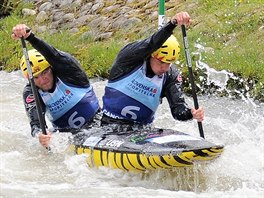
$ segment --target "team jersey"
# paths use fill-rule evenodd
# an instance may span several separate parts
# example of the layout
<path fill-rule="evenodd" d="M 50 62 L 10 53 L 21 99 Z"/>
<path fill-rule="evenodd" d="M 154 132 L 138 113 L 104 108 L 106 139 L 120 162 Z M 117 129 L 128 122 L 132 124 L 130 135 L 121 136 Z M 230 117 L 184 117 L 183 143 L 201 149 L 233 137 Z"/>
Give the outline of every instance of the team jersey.
<path fill-rule="evenodd" d="M 92 86 L 85 88 L 79 88 L 68 85 L 64 83 L 58 78 L 55 89 L 52 93 L 48 92 L 44 92 L 40 89 L 38 90 L 43 101 L 45 103 L 47 115 L 54 126 L 60 128 L 79 128 L 88 122 L 92 120 L 92 119 L 99 107 L 98 101 L 94 93 Z"/>
<path fill-rule="evenodd" d="M 133 86 L 132 77 L 128 76 L 138 74 L 142 66 L 145 65 L 146 70 L 142 78 L 141 86 L 149 86 L 146 79 L 158 78 L 153 72 L 150 65 L 150 58 L 152 53 L 158 49 L 170 36 L 176 26 L 169 22 L 153 34 L 150 37 L 143 40 L 130 43 L 123 47 L 118 54 L 112 66 L 103 98 L 103 103 L 104 115 L 111 118 L 109 122 L 113 123 L 115 118 L 118 124 L 118 120 L 133 120 L 136 122 L 149 123 L 153 120 L 157 105 L 158 99 L 158 94 L 160 102 L 164 97 L 168 101 L 173 118 L 183 121 L 188 120 L 193 118 L 190 109 L 185 101 L 183 92 L 182 91 L 182 80 L 181 73 L 174 64 L 171 64 L 169 70 L 163 76 L 163 83 L 158 85 L 156 89 L 162 92 L 154 95 L 156 97 L 151 99 L 153 106 L 147 100 L 150 98 L 138 93 L 135 96 L 133 91 L 129 90 L 129 85 L 124 80 L 129 80 L 130 85 Z M 145 96 L 147 99 L 141 99 Z M 125 89 L 120 87 L 125 86 Z"/>
<path fill-rule="evenodd" d="M 159 105 L 163 82 L 164 82 L 164 75 L 160 76 L 155 75 L 151 78 L 146 76 L 146 62 L 140 67 L 131 73 L 130 73 L 120 80 L 116 81 L 109 81 L 109 82 L 105 89 L 105 94 L 103 97 L 103 113 L 109 117 L 113 118 L 122 119 L 127 119 L 142 124 L 148 124 L 152 122 L 154 118 L 154 115 Z"/>
<path fill-rule="evenodd" d="M 50 64 L 54 75 L 54 79 L 57 79 L 56 90 L 51 93 L 47 92 L 47 93 L 39 91 L 42 95 L 40 98 L 41 108 L 44 115 L 46 112 L 46 104 L 51 106 L 47 110 L 47 114 L 51 120 L 52 124 L 57 128 L 63 127 L 70 128 L 80 127 L 90 121 L 100 108 L 98 100 L 90 84 L 89 79 L 77 60 L 73 56 L 68 53 L 58 50 L 37 37 L 32 32 L 29 37 L 26 39 L 35 49 L 41 53 Z M 30 84 L 28 83 L 25 87 L 23 93 L 24 104 L 29 120 L 31 128 L 31 135 L 34 136 L 40 131 L 40 124 L 37 113 L 35 100 L 33 94 Z M 67 100 L 63 100 L 65 92 L 64 87 L 72 98 L 67 97 Z M 66 105 L 66 108 L 60 108 L 60 105 Z M 51 99 L 54 95 L 53 104 Z M 51 108 L 56 106 L 57 110 Z"/>

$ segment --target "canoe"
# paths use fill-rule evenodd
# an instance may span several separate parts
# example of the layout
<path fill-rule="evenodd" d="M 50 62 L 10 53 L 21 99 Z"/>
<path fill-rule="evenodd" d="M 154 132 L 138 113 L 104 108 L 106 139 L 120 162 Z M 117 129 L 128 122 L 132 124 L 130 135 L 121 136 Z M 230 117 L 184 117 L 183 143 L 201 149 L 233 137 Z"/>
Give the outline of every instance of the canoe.
<path fill-rule="evenodd" d="M 217 145 L 199 137 L 195 137 L 185 133 L 169 129 L 163 129 L 157 128 L 151 129 L 121 132 L 117 132 L 101 128 L 93 128 L 79 133 L 74 136 L 74 148 L 77 154 L 87 154 L 87 162 L 90 167 L 98 167 L 102 166 L 121 169 L 127 171 L 143 171 L 161 169 L 171 169 L 177 167 L 182 167 L 191 166 L 195 163 L 212 161 L 221 155 L 224 150 L 224 145 Z"/>

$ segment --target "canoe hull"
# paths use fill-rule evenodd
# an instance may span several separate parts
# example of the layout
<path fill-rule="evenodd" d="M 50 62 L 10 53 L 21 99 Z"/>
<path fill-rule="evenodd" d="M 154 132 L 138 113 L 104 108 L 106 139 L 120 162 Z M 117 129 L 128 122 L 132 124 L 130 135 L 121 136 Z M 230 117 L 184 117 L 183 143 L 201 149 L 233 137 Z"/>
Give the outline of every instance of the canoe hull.
<path fill-rule="evenodd" d="M 86 131 L 82 134 L 78 134 L 78 136 L 75 140 L 75 150 L 77 154 L 88 154 L 87 162 L 89 166 L 93 166 L 98 167 L 102 166 L 121 169 L 128 171 L 141 171 L 161 169 L 171 169 L 177 167 L 187 167 L 199 162 L 211 161 L 220 156 L 224 149 L 224 146 L 211 143 L 202 138 L 191 136 L 185 133 L 168 129 L 153 129 L 150 131 L 130 131 L 123 133 L 103 133 L 101 128 L 92 132 Z"/>

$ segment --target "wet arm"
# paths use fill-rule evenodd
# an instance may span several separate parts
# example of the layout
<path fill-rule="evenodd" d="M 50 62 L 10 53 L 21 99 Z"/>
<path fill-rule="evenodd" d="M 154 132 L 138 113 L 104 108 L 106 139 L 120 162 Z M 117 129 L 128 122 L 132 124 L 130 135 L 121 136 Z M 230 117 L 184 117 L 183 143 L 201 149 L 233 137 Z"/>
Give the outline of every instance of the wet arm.
<path fill-rule="evenodd" d="M 28 83 L 24 89 L 23 94 L 23 99 L 26 112 L 26 113 L 28 117 L 31 129 L 31 133 L 32 137 L 36 137 L 37 134 L 41 132 L 40 122 L 39 121 L 36 107 L 36 103 L 33 96 L 32 90 L 29 84 Z M 44 104 L 41 100 L 41 106 L 43 110 L 44 108 Z"/>
<path fill-rule="evenodd" d="M 172 67 L 170 71 L 168 73 L 168 77 L 166 81 L 165 85 L 163 89 L 163 95 L 167 98 L 173 117 L 177 120 L 184 121 L 192 119 L 193 117 L 190 109 L 185 101 L 183 92 L 182 91 L 182 85 L 180 73 L 176 68 Z"/>
<path fill-rule="evenodd" d="M 68 53 L 58 50 L 41 39 L 37 37 L 32 33 L 31 33 L 29 37 L 27 39 L 33 47 L 41 53 L 51 65 L 55 74 L 59 77 L 64 81 L 78 86 L 86 87 L 90 86 L 89 79 L 82 67 L 81 67 L 79 63 L 73 56 Z"/>
<path fill-rule="evenodd" d="M 167 39 L 173 32 L 173 31 L 176 26 L 170 22 L 168 22 L 165 26 L 155 33 L 150 36 L 150 37 L 143 40 L 130 43 L 120 50 L 114 63 L 113 64 L 112 69 L 110 73 L 109 80 L 114 80 L 128 73 L 137 67 L 141 66 L 144 61 L 145 60 L 164 43 Z"/>

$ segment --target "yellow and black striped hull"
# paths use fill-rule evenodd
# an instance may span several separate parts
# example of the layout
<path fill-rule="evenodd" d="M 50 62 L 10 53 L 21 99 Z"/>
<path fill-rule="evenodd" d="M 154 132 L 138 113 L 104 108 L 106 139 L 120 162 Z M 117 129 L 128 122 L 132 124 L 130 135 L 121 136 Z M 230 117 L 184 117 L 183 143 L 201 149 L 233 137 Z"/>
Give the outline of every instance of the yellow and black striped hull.
<path fill-rule="evenodd" d="M 210 161 L 218 157 L 223 151 L 225 147 L 215 145 L 203 139 L 198 138 L 194 138 L 186 134 L 180 132 L 170 131 L 160 136 L 158 135 L 153 138 L 153 132 L 151 139 L 153 141 L 139 142 L 130 142 L 136 134 L 131 134 L 118 136 L 114 135 L 104 136 L 104 138 L 92 136 L 86 137 L 86 139 L 90 139 L 87 146 L 87 142 L 82 144 L 76 144 L 75 147 L 77 154 L 88 154 L 87 160 L 88 166 L 97 167 L 103 166 L 113 168 L 122 169 L 128 171 L 142 171 L 160 169 L 171 169 L 177 167 L 193 166 L 193 162 Z M 184 141 L 180 141 L 179 137 L 184 139 Z"/>

